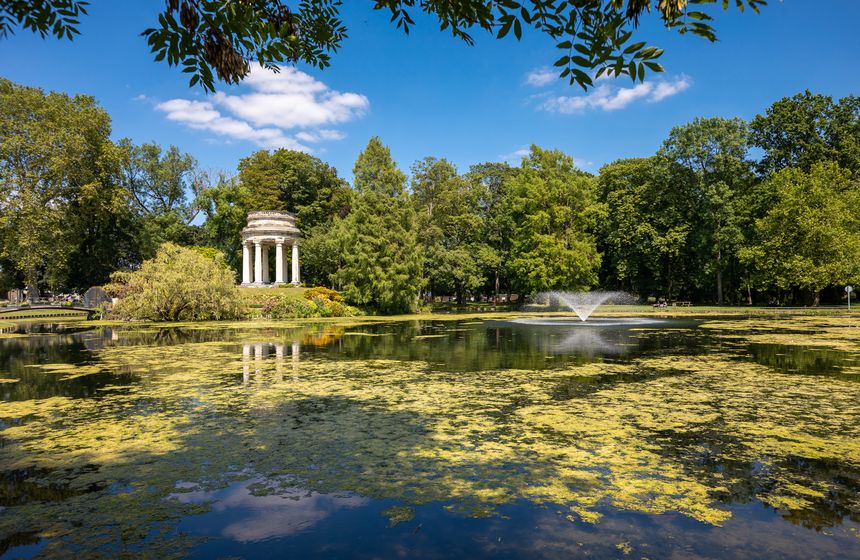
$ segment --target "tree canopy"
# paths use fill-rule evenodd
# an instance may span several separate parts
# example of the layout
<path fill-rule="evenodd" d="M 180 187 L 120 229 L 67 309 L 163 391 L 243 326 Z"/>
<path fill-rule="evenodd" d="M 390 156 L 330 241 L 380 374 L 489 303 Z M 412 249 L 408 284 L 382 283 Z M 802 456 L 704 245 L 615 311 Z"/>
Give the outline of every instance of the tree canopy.
<path fill-rule="evenodd" d="M 280 149 L 272 152 L 261 150 L 240 161 L 238 168 L 238 180 L 246 190 L 246 210 L 267 210 L 290 211 L 296 215 L 298 226 L 305 228 L 312 228 L 326 221 L 346 204 L 348 199 L 346 184 L 338 175 L 335 169 L 315 156 L 299 151 Z"/>
<path fill-rule="evenodd" d="M 816 304 L 822 289 L 830 285 L 860 282 L 860 187 L 852 180 L 849 171 L 840 168 L 836 162 L 821 162 L 813 165 L 808 172 L 798 168 L 786 168 L 767 178 L 767 184 L 775 192 L 776 202 L 755 224 L 757 241 L 741 253 L 743 259 L 755 264 L 760 284 L 775 285 L 782 289 L 799 288 L 811 293 Z"/>
<path fill-rule="evenodd" d="M 0 78 L 0 202 L 0 252 L 24 276 L 31 295 L 35 295 L 42 274 L 49 285 L 62 285 L 65 280 L 71 239 L 77 232 L 68 227 L 67 218 L 77 206 L 83 204 L 93 189 L 111 181 L 111 157 L 115 155 L 110 148 L 110 116 L 96 104 L 95 98 L 87 96 L 69 96 L 58 93 L 44 94 L 41 90 L 17 85 Z"/>
<path fill-rule="evenodd" d="M 752 176 L 751 165 L 747 159 L 749 131 L 747 123 L 740 119 L 708 118 L 697 118 L 692 123 L 673 128 L 661 149 L 660 156 L 683 168 L 686 176 L 686 191 L 698 209 L 699 222 L 693 230 L 696 236 L 692 241 L 700 243 L 702 248 L 699 253 L 705 257 L 702 269 L 715 275 L 717 303 L 722 304 L 724 300 L 723 287 L 723 275 L 728 260 L 742 240 L 740 225 L 741 207 L 740 200 Z"/>
<path fill-rule="evenodd" d="M 843 283 L 860 283 L 860 177 L 855 168 L 860 122 L 854 97 L 835 100 L 807 92 L 776 101 L 750 123 L 736 118 L 696 118 L 671 130 L 659 150 L 650 157 L 618 160 L 602 167 L 596 176 L 576 168 L 570 154 L 534 145 L 518 167 L 498 162 L 478 162 L 463 173 L 444 157 L 427 156 L 412 164 L 410 177 L 392 160 L 391 151 L 379 138 L 372 138 L 356 160 L 351 186 L 330 166 L 315 156 L 287 150 L 258 151 L 241 160 L 236 175 L 200 173 L 192 156 L 172 147 L 110 140 L 110 116 L 90 97 L 48 93 L 2 80 L 0 84 L 0 282 L 3 288 L 23 285 L 55 291 L 102 285 L 113 271 L 133 272 L 167 243 L 223 254 L 224 278 L 234 278 L 241 264 L 241 233 L 250 210 L 284 210 L 296 213 L 302 232 L 302 277 L 306 283 L 342 289 L 347 301 L 380 313 L 413 311 L 423 300 L 500 300 L 502 294 L 528 296 L 547 290 L 604 288 L 630 291 L 640 298 L 725 303 L 834 303 L 844 296 Z M 190 220 L 199 209 L 204 219 Z"/>
<path fill-rule="evenodd" d="M 768 108 L 765 114 L 756 116 L 751 123 L 752 143 L 763 150 L 765 154 L 760 163 L 760 171 L 765 174 L 778 171 L 788 167 L 797 167 L 808 172 L 814 164 L 825 161 L 834 161 L 854 174 L 860 173 L 860 97 L 851 95 L 836 101 L 829 96 L 812 93 L 808 90 L 793 96 L 781 99 Z"/>
<path fill-rule="evenodd" d="M 663 72 L 658 61 L 664 51 L 638 38 L 637 29 L 642 19 L 655 16 L 666 28 L 716 41 L 713 4 L 726 10 L 731 6 L 758 12 L 767 0 L 581 0 L 460 0 L 453 3 L 423 0 L 374 0 L 369 9 L 389 13 L 391 22 L 407 34 L 421 15 L 435 20 L 440 30 L 473 45 L 475 32 L 484 32 L 500 40 L 511 34 L 517 39 L 530 32 L 542 35 L 558 46 L 560 57 L 553 62 L 561 77 L 586 89 L 600 75 L 626 76 L 642 82 L 648 72 Z M 282 64 L 301 62 L 321 68 L 331 65 L 331 57 L 347 38 L 347 29 L 341 18 L 341 0 L 306 0 L 291 6 L 280 0 L 166 0 L 164 8 L 157 14 L 157 25 L 142 31 L 156 60 L 180 67 L 190 75 L 190 85 L 200 84 L 206 91 L 214 91 L 216 78 L 226 83 L 238 83 L 249 74 L 252 62 L 275 70 Z M 0 0 L 0 38 L 10 35 L 17 26 L 47 36 L 70 39 L 79 33 L 80 17 L 87 15 L 88 0 Z"/>
<path fill-rule="evenodd" d="M 595 206 L 596 180 L 574 167 L 573 158 L 557 150 L 545 150 L 533 145 L 530 153 L 522 162 L 521 168 L 512 180 L 510 207 L 514 225 L 510 261 L 510 267 L 518 279 L 518 288 L 527 293 L 563 289 L 587 289 L 597 283 L 597 271 L 600 265 L 600 258 L 593 237 L 589 234 L 594 228 L 597 215 Z"/>

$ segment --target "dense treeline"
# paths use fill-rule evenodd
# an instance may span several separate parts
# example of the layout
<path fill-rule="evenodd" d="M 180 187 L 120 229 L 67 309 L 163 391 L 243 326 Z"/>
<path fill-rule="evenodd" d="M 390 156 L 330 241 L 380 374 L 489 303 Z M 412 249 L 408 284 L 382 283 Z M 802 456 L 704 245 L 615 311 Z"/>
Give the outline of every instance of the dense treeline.
<path fill-rule="evenodd" d="M 477 164 L 462 172 L 447 160 L 429 156 L 413 164 L 407 177 L 380 139 L 374 137 L 357 158 L 351 186 L 332 167 L 312 155 L 287 150 L 259 151 L 240 161 L 236 176 L 206 174 L 178 148 L 110 140 L 110 118 L 91 97 L 48 93 L 0 80 L 0 288 L 24 285 L 62 291 L 106 283 L 112 271 L 136 269 L 164 243 L 216 248 L 224 254 L 224 263 L 238 272 L 241 256 L 239 233 L 250 210 L 287 210 L 295 213 L 303 231 L 302 266 L 304 282 L 338 288 L 351 303 L 387 313 L 414 310 L 423 297 L 450 295 L 458 300 L 561 289 L 620 288 L 641 297 L 709 303 L 808 304 L 839 301 L 843 283 L 860 282 L 860 97 L 838 99 L 806 92 L 778 101 L 750 122 L 721 118 L 698 119 L 673 129 L 652 157 L 619 160 L 601 168 L 596 176 L 576 168 L 570 155 L 534 146 L 518 167 L 492 162 Z"/>

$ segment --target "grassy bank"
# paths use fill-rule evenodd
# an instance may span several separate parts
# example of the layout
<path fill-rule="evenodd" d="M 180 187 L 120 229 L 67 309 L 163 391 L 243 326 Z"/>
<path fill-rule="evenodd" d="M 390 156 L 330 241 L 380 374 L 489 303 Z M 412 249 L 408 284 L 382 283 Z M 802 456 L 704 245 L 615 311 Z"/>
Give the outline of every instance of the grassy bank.
<path fill-rule="evenodd" d="M 303 318 L 274 320 L 261 318 L 233 321 L 179 322 L 129 322 L 113 320 L 100 320 L 86 321 L 87 326 L 126 326 L 133 325 L 143 327 L 219 328 L 275 328 L 312 323 L 317 324 L 334 323 L 345 326 L 403 321 L 450 321 L 492 319 L 500 320 L 527 317 L 549 316 L 558 317 L 575 317 L 573 312 L 489 311 L 442 311 L 387 316 L 371 315 L 348 317 Z M 856 316 L 860 325 L 860 312 L 854 311 L 849 315 L 845 307 L 791 308 L 708 306 L 655 308 L 651 306 L 627 305 L 603 305 L 594 313 L 593 317 L 636 316 L 678 318 L 739 318 L 754 317 L 767 318 L 801 316 Z M 298 299 L 303 297 L 304 288 L 271 288 L 264 291 L 274 294 L 282 294 Z M 49 322 L 43 319 L 0 321 L 0 328 L 26 322 Z M 244 288 L 245 296 L 252 300 L 260 298 L 260 289 Z M 82 314 L 79 318 L 71 317 L 57 317 L 61 322 L 82 320 L 86 317 Z"/>

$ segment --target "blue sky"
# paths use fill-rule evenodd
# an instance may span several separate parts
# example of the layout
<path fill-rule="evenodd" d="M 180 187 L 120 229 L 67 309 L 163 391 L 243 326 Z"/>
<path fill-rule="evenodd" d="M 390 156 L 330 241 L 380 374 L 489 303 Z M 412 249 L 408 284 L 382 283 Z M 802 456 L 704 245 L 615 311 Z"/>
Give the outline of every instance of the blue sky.
<path fill-rule="evenodd" d="M 718 43 L 677 35 L 649 21 L 640 30 L 641 37 L 665 49 L 663 75 L 651 75 L 643 86 L 626 79 L 600 81 L 597 88 L 587 93 L 545 74 L 558 54 L 552 43 L 536 35 L 499 41 L 476 31 L 477 46 L 468 46 L 437 30 L 433 21 L 421 19 L 408 37 L 388 23 L 387 15 L 370 10 L 370 1 L 349 0 L 344 14 L 350 35 L 328 69 L 321 71 L 301 66 L 275 77 L 256 71 L 248 83 L 209 96 L 187 86 L 187 78 L 177 69 L 155 62 L 139 32 L 152 25 L 162 2 L 94 0 L 74 42 L 43 40 L 24 31 L 0 42 L 0 75 L 21 84 L 95 96 L 113 118 L 113 137 L 175 145 L 195 156 L 204 168 L 234 172 L 239 159 L 262 147 L 301 147 L 329 162 L 349 179 L 355 158 L 370 136 L 380 135 L 404 171 L 416 160 L 428 155 L 448 158 L 464 172 L 472 162 L 514 160 L 530 143 L 565 150 L 585 169 L 596 173 L 601 165 L 619 158 L 651 155 L 671 128 L 699 116 L 752 117 L 777 99 L 806 89 L 838 97 L 860 93 L 860 32 L 860 0 L 774 0 L 760 13 L 717 12 Z"/>

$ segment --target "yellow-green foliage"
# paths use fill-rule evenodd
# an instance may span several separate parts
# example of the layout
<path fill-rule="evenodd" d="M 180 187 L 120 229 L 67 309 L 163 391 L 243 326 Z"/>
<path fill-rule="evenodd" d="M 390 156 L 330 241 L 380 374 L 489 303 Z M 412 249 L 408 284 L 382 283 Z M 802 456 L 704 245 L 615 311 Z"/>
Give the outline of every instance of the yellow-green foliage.
<path fill-rule="evenodd" d="M 359 315 L 359 310 L 344 303 L 343 298 L 338 292 L 324 287 L 316 287 L 304 291 L 303 296 L 299 299 L 292 294 L 283 295 L 275 293 L 262 300 L 260 308 L 260 315 L 267 318 L 276 319 L 332 317 L 347 317 Z"/>
<path fill-rule="evenodd" d="M 307 300 L 322 299 L 338 302 L 343 302 L 344 300 L 343 296 L 335 290 L 320 286 L 318 286 L 305 290 L 303 295 Z"/>
<path fill-rule="evenodd" d="M 860 472 L 860 384 L 839 379 L 786 374 L 743 360 L 729 350 L 702 356 L 643 357 L 626 363 L 595 363 L 552 370 L 440 371 L 428 363 L 387 360 L 331 360 L 314 353 L 247 356 L 242 346 L 274 341 L 290 346 L 291 338 L 258 331 L 238 331 L 231 341 L 159 346 L 110 345 L 96 354 L 99 368 L 135 374 L 140 380 L 129 386 L 104 388 L 99 399 L 54 398 L 0 404 L 5 424 L 0 470 L 43 469 L 46 474 L 31 477 L 33 485 L 46 489 L 62 482 L 72 495 L 61 501 L 17 505 L 13 515 L 0 516 L 0 534 L 32 529 L 58 540 L 48 548 L 75 542 L 85 550 L 102 542 L 139 543 L 153 526 L 169 533 L 169 520 L 193 510 L 169 497 L 183 481 L 209 488 L 258 476 L 270 481 L 285 473 L 311 492 L 341 491 L 402 503 L 386 512 L 393 523 L 409 519 L 415 506 L 443 501 L 465 516 L 491 515 L 500 505 L 522 500 L 564 507 L 571 520 L 598 523 L 606 506 L 652 514 L 678 512 L 706 524 L 721 525 L 732 516 L 724 502 L 737 494 L 758 498 L 798 523 L 836 498 L 842 511 L 860 512 L 860 498 L 833 476 L 821 476 L 807 464 L 838 465 L 841 471 Z M 320 331 L 295 331 L 298 342 L 326 344 L 347 332 L 329 327 Z M 129 483 L 129 492 L 87 494 L 83 491 L 105 481 Z M 53 366 L 54 375 L 86 374 L 93 366 Z M 832 329 L 852 330 L 852 319 L 833 320 Z M 559 389 L 573 384 L 586 390 L 573 396 Z M 164 535 L 152 541 L 177 544 Z M 767 477 L 751 488 L 754 477 Z"/>
<path fill-rule="evenodd" d="M 112 275 L 112 282 L 106 288 L 108 292 L 121 298 L 112 310 L 118 318 L 160 321 L 217 320 L 238 318 L 242 313 L 241 301 L 235 287 L 234 274 L 224 263 L 220 253 L 213 258 L 193 248 L 184 248 L 171 243 L 165 243 L 159 249 L 154 259 L 145 261 L 138 270 L 131 272 L 117 272 Z"/>

